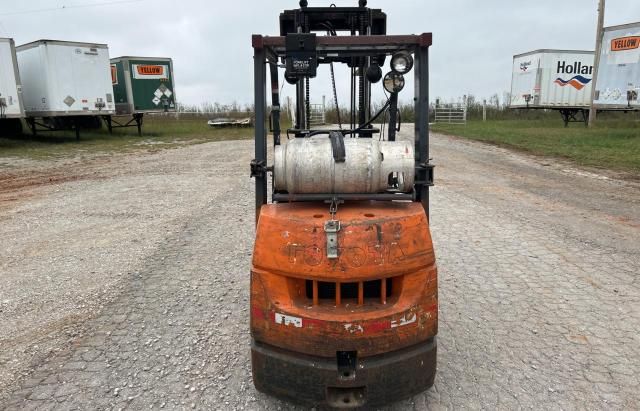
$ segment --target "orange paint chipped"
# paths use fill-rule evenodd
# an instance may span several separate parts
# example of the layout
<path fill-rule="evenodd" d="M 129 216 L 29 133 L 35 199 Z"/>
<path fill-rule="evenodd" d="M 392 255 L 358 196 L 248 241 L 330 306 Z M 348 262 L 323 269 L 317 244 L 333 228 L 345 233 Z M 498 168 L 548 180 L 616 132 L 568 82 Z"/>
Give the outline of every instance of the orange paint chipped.
<path fill-rule="evenodd" d="M 336 347 L 326 341 L 340 341 L 340 346 L 355 350 L 362 356 L 375 355 L 412 346 L 437 335 L 437 272 L 428 222 L 421 204 L 406 202 L 354 202 L 339 207 L 336 217 L 342 223 L 338 235 L 338 259 L 327 258 L 324 224 L 328 217 L 326 204 L 301 203 L 264 205 L 261 210 L 258 224 L 251 276 L 251 313 L 259 312 L 265 315 L 251 315 L 251 330 L 255 339 L 270 345 L 306 354 L 335 357 Z M 272 321 L 276 314 L 301 319 L 302 327 L 285 327 Z M 352 332 L 357 323 L 358 332 Z"/>

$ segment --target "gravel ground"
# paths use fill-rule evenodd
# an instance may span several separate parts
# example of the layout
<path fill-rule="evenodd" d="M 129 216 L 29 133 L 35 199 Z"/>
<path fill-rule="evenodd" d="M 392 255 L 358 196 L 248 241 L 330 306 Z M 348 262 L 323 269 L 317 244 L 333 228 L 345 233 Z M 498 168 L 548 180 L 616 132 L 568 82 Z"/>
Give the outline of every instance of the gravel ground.
<path fill-rule="evenodd" d="M 153 408 L 242 409 L 289 409 L 294 407 L 255 392 L 250 377 L 248 317 L 248 277 L 253 235 L 253 185 L 247 174 L 253 148 L 250 140 L 204 144 L 144 155 L 125 155 L 47 166 L 21 163 L 0 176 L 0 378 L 0 409 L 144 409 Z M 436 135 L 431 148 L 437 166 L 437 186 L 432 192 L 432 227 L 440 271 L 439 371 L 434 388 L 409 400 L 390 406 L 389 410 L 461 408 L 640 409 L 640 185 L 547 159 L 531 157 L 464 140 Z"/>

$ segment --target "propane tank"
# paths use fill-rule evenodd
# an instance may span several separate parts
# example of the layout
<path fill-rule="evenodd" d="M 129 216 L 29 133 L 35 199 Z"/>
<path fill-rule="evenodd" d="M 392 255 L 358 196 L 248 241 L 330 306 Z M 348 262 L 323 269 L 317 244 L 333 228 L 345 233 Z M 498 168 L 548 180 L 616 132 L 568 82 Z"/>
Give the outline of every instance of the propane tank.
<path fill-rule="evenodd" d="M 297 138 L 275 148 L 274 169 L 274 188 L 279 191 L 286 191 L 291 194 L 318 194 L 322 193 L 341 194 L 371 194 L 389 192 L 409 192 L 413 189 L 415 160 L 413 143 L 409 141 L 381 141 L 369 138 L 350 138 L 344 140 L 345 156 L 343 161 L 334 160 L 331 140 L 323 135 L 307 138 Z"/>

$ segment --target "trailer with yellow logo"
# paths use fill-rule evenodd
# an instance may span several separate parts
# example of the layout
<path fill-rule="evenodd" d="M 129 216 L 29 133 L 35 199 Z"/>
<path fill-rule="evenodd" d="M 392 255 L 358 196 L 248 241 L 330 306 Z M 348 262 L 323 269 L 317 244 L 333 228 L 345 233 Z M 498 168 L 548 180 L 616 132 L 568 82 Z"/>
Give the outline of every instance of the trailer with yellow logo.
<path fill-rule="evenodd" d="M 172 59 L 159 57 L 140 57 L 124 56 L 111 59 L 111 76 L 116 109 L 116 116 L 103 116 L 110 133 L 114 128 L 137 127 L 139 136 L 141 135 L 143 119 L 146 113 L 164 113 L 176 111 L 176 100 L 174 87 Z M 124 123 L 121 116 L 126 116 Z"/>
<path fill-rule="evenodd" d="M 167 112 L 176 110 L 172 60 L 167 58 L 132 57 L 126 56 L 111 59 L 111 74 L 116 107 L 116 114 L 121 115 L 127 114 L 157 112 Z"/>
<path fill-rule="evenodd" d="M 595 98 L 594 102 L 598 110 L 620 110 L 629 111 L 640 110 L 640 22 L 605 28 L 597 77 Z"/>

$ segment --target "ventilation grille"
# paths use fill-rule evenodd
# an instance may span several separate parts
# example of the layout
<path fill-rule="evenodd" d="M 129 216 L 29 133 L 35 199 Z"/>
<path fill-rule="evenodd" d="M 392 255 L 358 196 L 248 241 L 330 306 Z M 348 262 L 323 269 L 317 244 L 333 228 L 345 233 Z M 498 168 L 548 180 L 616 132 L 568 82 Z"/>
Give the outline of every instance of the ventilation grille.
<path fill-rule="evenodd" d="M 374 303 L 379 304 L 386 304 L 393 297 L 398 285 L 400 278 L 398 277 L 359 282 L 328 282 L 313 280 L 304 280 L 304 295 L 308 301 L 315 306 L 319 305 L 328 304 L 339 306 L 347 304 L 353 304 L 362 305 Z"/>

